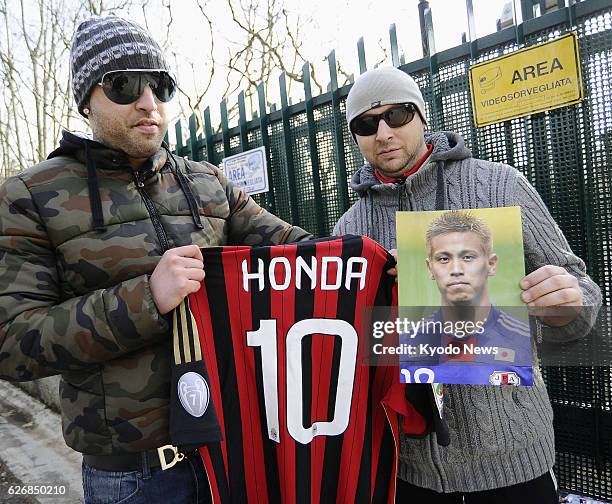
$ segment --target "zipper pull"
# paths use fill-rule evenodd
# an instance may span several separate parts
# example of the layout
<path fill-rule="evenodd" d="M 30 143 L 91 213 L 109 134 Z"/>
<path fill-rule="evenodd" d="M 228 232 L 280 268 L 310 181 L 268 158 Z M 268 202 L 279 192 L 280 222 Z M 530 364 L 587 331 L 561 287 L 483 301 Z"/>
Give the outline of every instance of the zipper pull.
<path fill-rule="evenodd" d="M 134 176 L 136 183 L 139 188 L 143 188 L 144 187 L 144 183 L 141 180 L 137 171 L 134 171 Z"/>

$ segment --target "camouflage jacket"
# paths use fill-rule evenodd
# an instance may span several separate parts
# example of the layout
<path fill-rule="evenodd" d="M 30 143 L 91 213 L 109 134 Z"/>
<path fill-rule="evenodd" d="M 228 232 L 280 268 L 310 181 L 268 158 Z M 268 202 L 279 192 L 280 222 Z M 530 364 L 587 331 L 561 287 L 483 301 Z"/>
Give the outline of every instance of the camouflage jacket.
<path fill-rule="evenodd" d="M 47 160 L 5 181 L 0 188 L 0 379 L 24 381 L 61 373 L 60 395 L 64 438 L 70 447 L 87 454 L 115 454 L 148 450 L 168 443 L 171 337 L 168 321 L 156 309 L 149 286 L 149 277 L 165 250 L 189 244 L 205 246 L 231 244 L 264 245 L 295 241 L 311 237 L 304 230 L 291 226 L 262 209 L 242 191 L 235 188 L 214 165 L 186 161 L 161 150 L 137 171 L 130 169 L 125 155 L 65 131 L 59 148 Z"/>

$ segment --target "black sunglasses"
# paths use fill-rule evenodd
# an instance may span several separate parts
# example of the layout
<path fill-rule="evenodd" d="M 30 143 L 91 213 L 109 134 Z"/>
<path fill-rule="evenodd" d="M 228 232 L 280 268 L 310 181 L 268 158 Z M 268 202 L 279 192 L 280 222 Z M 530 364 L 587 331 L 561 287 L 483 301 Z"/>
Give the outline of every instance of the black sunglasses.
<path fill-rule="evenodd" d="M 107 98 L 117 104 L 126 105 L 134 102 L 139 99 L 144 91 L 146 84 L 150 87 L 157 99 L 161 102 L 167 102 L 172 99 L 176 91 L 176 85 L 172 77 L 168 72 L 160 70 L 122 70 L 105 73 L 99 84 L 102 88 Z"/>
<path fill-rule="evenodd" d="M 380 114 L 372 115 L 360 115 L 351 122 L 350 129 L 354 135 L 365 136 L 369 136 L 377 134 L 379 122 L 382 118 L 388 126 L 392 128 L 398 128 L 403 126 L 412 121 L 417 110 L 413 104 L 410 103 L 391 108 Z"/>

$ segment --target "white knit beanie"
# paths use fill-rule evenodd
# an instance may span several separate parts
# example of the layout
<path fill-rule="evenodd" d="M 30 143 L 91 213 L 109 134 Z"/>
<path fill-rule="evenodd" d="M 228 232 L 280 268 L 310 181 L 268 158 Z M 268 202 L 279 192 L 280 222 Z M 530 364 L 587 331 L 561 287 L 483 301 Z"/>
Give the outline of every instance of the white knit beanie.
<path fill-rule="evenodd" d="M 426 121 L 424 100 L 420 90 L 415 81 L 406 73 L 392 66 L 388 66 L 369 70 L 357 78 L 348 95 L 346 102 L 346 117 L 349 127 L 352 120 L 370 109 L 386 105 L 395 104 L 411 103 L 415 105 L 423 120 Z"/>

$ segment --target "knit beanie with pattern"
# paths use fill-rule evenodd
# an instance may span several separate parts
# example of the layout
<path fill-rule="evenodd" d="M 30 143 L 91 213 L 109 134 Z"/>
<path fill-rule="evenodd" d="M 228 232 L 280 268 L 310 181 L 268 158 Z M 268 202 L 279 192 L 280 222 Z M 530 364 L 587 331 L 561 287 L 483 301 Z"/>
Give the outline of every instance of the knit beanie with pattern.
<path fill-rule="evenodd" d="M 386 105 L 395 104 L 413 103 L 424 121 L 426 120 L 424 99 L 416 82 L 406 73 L 392 66 L 387 66 L 370 70 L 359 76 L 355 81 L 348 95 L 346 102 L 346 118 L 349 125 L 351 121 L 363 113 L 371 109 Z"/>
<path fill-rule="evenodd" d="M 112 71 L 132 69 L 171 70 L 159 45 L 144 28 L 137 23 L 114 16 L 106 17 L 93 17 L 81 23 L 77 29 L 72 42 L 70 57 L 72 77 L 72 90 L 79 112 L 83 114 L 82 109 L 88 99 L 93 86 L 100 82 L 105 73 Z"/>

